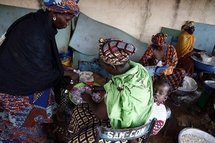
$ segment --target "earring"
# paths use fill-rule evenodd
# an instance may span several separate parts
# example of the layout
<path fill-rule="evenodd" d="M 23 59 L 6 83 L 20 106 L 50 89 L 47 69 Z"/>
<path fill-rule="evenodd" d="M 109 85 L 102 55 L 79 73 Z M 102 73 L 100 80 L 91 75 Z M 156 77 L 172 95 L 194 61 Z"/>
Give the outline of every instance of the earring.
<path fill-rule="evenodd" d="M 56 21 L 56 17 L 54 15 L 53 20 L 54 21 Z"/>

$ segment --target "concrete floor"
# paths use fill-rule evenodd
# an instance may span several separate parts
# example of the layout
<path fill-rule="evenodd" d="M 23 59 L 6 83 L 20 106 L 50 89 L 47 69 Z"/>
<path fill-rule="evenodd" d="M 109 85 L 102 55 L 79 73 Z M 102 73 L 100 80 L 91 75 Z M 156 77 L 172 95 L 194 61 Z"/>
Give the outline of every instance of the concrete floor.
<path fill-rule="evenodd" d="M 191 102 L 185 102 L 179 99 L 183 99 L 187 96 L 189 96 L 193 98 L 194 96 L 193 94 L 187 95 L 179 95 L 175 93 L 174 93 L 170 96 L 173 97 L 168 99 L 165 104 L 171 109 L 172 113 L 170 118 L 166 123 L 165 127 L 155 136 L 151 136 L 149 139 L 148 143 L 178 143 L 178 136 L 181 130 L 187 127 L 192 127 L 200 129 L 209 133 L 214 136 L 215 136 L 215 113 L 213 105 L 213 99 L 215 102 L 215 93 L 210 94 L 212 95 L 210 99 L 209 98 L 209 103 L 204 106 L 204 108 L 200 108 L 198 104 L 197 103 L 198 99 L 195 100 Z M 105 81 L 106 80 L 99 80 L 98 84 L 102 85 Z M 58 137 L 62 139 L 64 137 L 61 135 Z M 200 82 L 200 87 L 202 86 L 201 83 L 203 82 Z M 179 104 L 174 104 L 176 103 L 181 103 Z M 54 136 L 58 136 L 58 135 L 54 135 Z M 62 142 L 58 142 L 56 143 L 60 143 Z M 100 76 L 99 79 L 101 79 Z"/>
<path fill-rule="evenodd" d="M 215 135 L 215 121 L 214 119 L 215 117 L 213 109 L 211 114 L 211 110 L 209 110 L 213 107 L 209 105 L 211 104 L 206 105 L 203 109 L 198 106 L 196 102 L 190 103 L 186 103 L 182 102 L 181 101 L 180 106 L 175 106 L 172 101 L 168 100 L 166 104 L 168 106 L 169 106 L 172 112 L 171 118 L 169 120 L 166 124 L 164 128 L 160 131 L 158 135 L 150 137 L 149 142 L 150 143 L 177 143 L 178 141 L 178 136 L 181 130 L 187 127 L 191 127 L 200 129 L 209 133 Z"/>
<path fill-rule="evenodd" d="M 148 143 L 178 143 L 178 136 L 181 130 L 187 127 L 192 127 L 200 129 L 209 133 L 213 135 L 215 135 L 215 120 L 214 109 L 212 113 L 210 104 L 206 105 L 205 108 L 200 108 L 197 104 L 196 102 L 189 103 L 185 103 L 180 101 L 180 106 L 178 105 L 173 104 L 173 101 L 169 99 L 168 101 L 167 99 L 166 106 L 167 106 L 171 109 L 172 113 L 170 118 L 166 123 L 166 124 L 162 130 L 155 136 L 151 136 L 148 141 Z M 58 134 L 60 135 L 55 134 L 54 136 L 58 136 L 58 139 L 62 140 L 55 143 L 65 143 L 62 139 L 64 140 L 62 134 Z M 178 95 L 173 95 L 176 96 Z"/>

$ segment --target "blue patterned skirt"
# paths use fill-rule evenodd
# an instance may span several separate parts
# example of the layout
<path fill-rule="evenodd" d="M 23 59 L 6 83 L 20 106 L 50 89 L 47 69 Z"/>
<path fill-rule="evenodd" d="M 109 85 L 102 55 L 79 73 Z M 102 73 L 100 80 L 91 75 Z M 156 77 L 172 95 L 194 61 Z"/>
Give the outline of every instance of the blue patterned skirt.
<path fill-rule="evenodd" d="M 7 143 L 47 143 L 51 142 L 48 138 L 46 134 L 44 132 L 42 127 L 42 123 L 51 123 L 52 121 L 52 116 L 56 111 L 57 104 L 56 104 L 53 90 L 52 89 L 48 89 L 43 91 L 34 93 L 35 94 L 24 96 L 17 96 L 1 93 L 0 94 L 0 142 Z"/>

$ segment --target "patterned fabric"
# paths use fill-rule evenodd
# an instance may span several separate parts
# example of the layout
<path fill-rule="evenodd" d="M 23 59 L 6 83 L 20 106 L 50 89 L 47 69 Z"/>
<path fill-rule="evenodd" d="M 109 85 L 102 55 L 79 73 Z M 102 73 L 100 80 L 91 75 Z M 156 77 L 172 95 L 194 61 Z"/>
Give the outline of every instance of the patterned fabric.
<path fill-rule="evenodd" d="M 129 56 L 135 53 L 135 48 L 132 44 L 124 42 L 119 40 L 105 39 L 100 39 L 99 42 L 100 42 L 100 46 L 99 55 L 102 60 L 106 63 L 110 65 L 120 65 L 124 64 L 129 60 Z"/>
<path fill-rule="evenodd" d="M 69 131 L 72 132 L 72 136 L 70 136 L 68 140 L 69 140 L 68 143 L 95 143 L 97 139 L 98 136 L 97 135 L 96 127 L 98 126 L 102 126 L 110 128 L 111 127 L 109 121 L 102 121 L 98 120 L 89 108 L 88 104 L 83 104 L 76 106 L 73 110 L 72 119 L 69 125 Z M 151 135 L 155 135 L 162 129 L 165 124 L 166 118 L 167 115 L 165 106 L 163 104 L 157 105 L 154 102 L 152 113 L 147 121 L 148 122 L 154 118 L 156 118 L 158 119 L 155 126 L 154 125 L 153 131 Z M 108 141 L 100 140 L 99 139 L 99 143 L 108 143 Z M 114 142 L 117 143 L 126 143 L 129 141 L 117 141 L 119 142 Z M 142 140 L 140 137 L 138 140 L 138 143 L 142 141 Z"/>
<path fill-rule="evenodd" d="M 156 80 L 160 78 L 166 79 L 169 83 L 171 86 L 172 90 L 174 90 L 178 88 L 183 81 L 184 75 L 185 77 L 185 72 L 183 69 L 177 68 L 176 67 L 176 66 L 178 62 L 177 54 L 175 48 L 171 45 L 166 45 L 166 55 L 161 59 L 163 66 L 168 66 L 168 68 L 159 76 L 155 75 L 154 78 L 154 80 Z M 151 47 L 148 47 L 143 56 L 139 62 L 144 66 L 148 66 L 155 65 L 157 64 L 157 60 L 154 53 L 154 48 L 150 46 Z M 152 61 L 154 62 L 149 62 Z"/>
<path fill-rule="evenodd" d="M 169 75 L 163 75 L 159 76 L 155 75 L 153 78 L 155 79 L 153 79 L 156 83 L 156 79 L 157 80 L 163 79 L 167 81 L 171 87 L 171 89 L 174 91 L 175 90 L 180 86 L 181 86 L 182 83 L 185 76 L 185 72 L 184 69 L 179 68 L 175 68 L 174 70 L 173 68 L 173 73 Z"/>
<path fill-rule="evenodd" d="M 182 25 L 181 30 L 184 31 L 194 26 L 194 22 L 192 21 L 186 21 L 184 25 Z"/>
<path fill-rule="evenodd" d="M 178 62 L 177 54 L 175 48 L 171 45 L 165 45 L 164 49 L 166 52 L 166 56 L 164 56 L 161 60 L 163 65 L 167 65 L 169 66 L 176 67 L 176 66 Z M 154 48 L 150 46 L 151 47 L 148 47 L 143 56 L 140 60 L 140 63 L 144 65 L 145 66 L 150 66 L 150 64 L 158 64 L 155 62 L 157 62 L 155 58 L 154 51 L 153 53 Z M 152 58 L 154 59 L 154 63 L 149 63 L 149 59 L 150 59 Z"/>
<path fill-rule="evenodd" d="M 10 141 L 15 141 L 23 143 L 45 143 L 50 142 L 47 138 L 46 134 L 43 132 L 41 123 L 48 123 L 53 122 L 51 118 L 54 112 L 55 112 L 56 106 L 52 89 L 48 89 L 41 92 L 38 92 L 28 96 L 15 96 L 2 93 L 0 93 L 0 107 L 2 110 L 2 112 L 0 112 L 0 137 L 1 141 L 5 142 Z"/>
<path fill-rule="evenodd" d="M 158 133 L 164 126 L 166 122 L 167 117 L 167 113 L 165 105 L 161 103 L 162 104 L 157 104 L 157 102 L 156 102 L 153 104 L 152 113 L 149 118 L 147 122 L 147 123 L 151 121 L 154 117 L 155 118 L 157 119 L 155 123 L 155 125 L 152 130 L 151 135 L 155 135 L 158 134 Z"/>
<path fill-rule="evenodd" d="M 44 2 L 45 7 L 50 11 L 52 11 L 62 13 L 66 13 L 71 14 L 77 16 L 78 16 L 79 12 L 79 8 L 77 4 L 78 2 L 78 0 L 43 0 Z"/>
<path fill-rule="evenodd" d="M 99 121 L 95 116 L 89 109 L 89 108 L 88 104 L 83 104 L 76 106 L 73 110 L 72 119 L 69 125 L 69 128 L 70 132 L 73 132 L 73 134 L 70 138 L 68 142 L 69 143 L 96 143 L 97 139 L 97 134 L 96 127 L 98 126 L 102 126 L 110 128 L 111 127 L 109 123 L 109 121 Z M 98 143 L 109 143 L 109 141 L 106 141 L 99 139 Z M 129 141 L 117 141 L 119 142 L 114 142 L 117 143 L 126 143 Z M 138 140 L 138 143 L 142 141 L 142 140 L 140 137 Z"/>
<path fill-rule="evenodd" d="M 70 143 L 76 143 L 91 142 L 95 142 L 97 134 L 96 131 L 96 126 L 105 126 L 110 127 L 109 122 L 107 121 L 102 121 L 98 120 L 94 114 L 90 110 L 88 104 L 84 103 L 77 106 L 73 109 L 73 112 L 71 121 L 69 125 L 69 131 L 73 133 L 73 135 L 70 140 Z"/>
<path fill-rule="evenodd" d="M 155 46 L 153 45 L 158 46 L 163 46 L 163 45 L 165 42 L 167 35 L 166 35 L 163 33 L 158 33 L 155 35 L 153 35 L 151 40 L 152 42 L 152 46 Z"/>
<path fill-rule="evenodd" d="M 138 63 L 133 62 L 129 60 L 129 64 L 132 68 L 123 74 L 119 75 L 112 76 L 111 80 L 107 83 L 104 86 L 107 96 L 105 96 L 105 102 L 107 109 L 108 117 L 110 120 L 111 127 L 117 129 L 138 127 L 144 124 L 150 115 L 152 110 L 153 100 L 153 95 L 152 80 L 147 71 L 143 66 Z"/>

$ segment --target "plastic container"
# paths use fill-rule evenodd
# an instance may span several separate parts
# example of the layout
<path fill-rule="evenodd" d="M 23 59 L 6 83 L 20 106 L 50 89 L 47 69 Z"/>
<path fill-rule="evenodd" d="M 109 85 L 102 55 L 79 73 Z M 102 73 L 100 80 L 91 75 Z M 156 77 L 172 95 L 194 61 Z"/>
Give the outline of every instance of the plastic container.
<path fill-rule="evenodd" d="M 178 142 L 181 143 L 215 143 L 215 137 L 214 137 L 208 133 L 196 128 L 184 128 L 184 129 L 180 131 L 178 138 Z M 185 139 L 185 137 L 187 138 L 189 136 L 191 137 L 188 139 Z M 194 138 L 195 137 L 197 138 Z"/>
<path fill-rule="evenodd" d="M 65 53 L 60 53 L 59 56 L 61 60 L 61 62 L 64 66 L 71 67 L 72 65 L 72 56 L 73 54 L 71 50 L 69 50 Z"/>
<path fill-rule="evenodd" d="M 207 72 L 211 73 L 215 72 L 215 57 L 212 57 L 210 61 L 212 62 L 208 63 L 204 63 L 203 61 L 199 61 L 195 56 L 190 57 L 194 60 L 195 68 L 196 68 L 198 72 Z"/>

